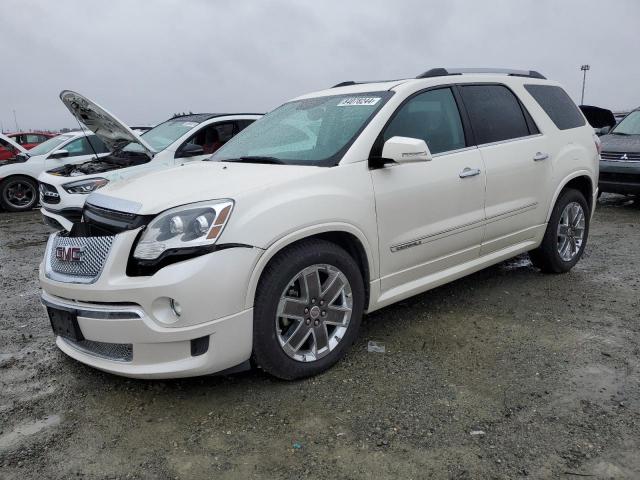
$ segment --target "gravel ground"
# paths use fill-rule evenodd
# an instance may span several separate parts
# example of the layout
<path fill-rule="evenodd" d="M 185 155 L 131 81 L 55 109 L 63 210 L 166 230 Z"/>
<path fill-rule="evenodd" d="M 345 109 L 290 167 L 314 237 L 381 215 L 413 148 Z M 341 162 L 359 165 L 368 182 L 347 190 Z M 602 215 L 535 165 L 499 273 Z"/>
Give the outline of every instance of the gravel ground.
<path fill-rule="evenodd" d="M 37 269 L 47 237 L 38 212 L 0 215 L 0 456 L 0 479 L 51 478 L 409 478 L 640 478 L 640 323 L 640 208 L 622 197 L 604 196 L 595 215 L 585 256 L 571 273 L 559 276 L 539 274 L 524 255 L 367 316 L 359 340 L 343 362 L 319 377 L 297 382 L 279 382 L 258 371 L 226 377 L 206 377 L 177 381 L 136 381 L 101 373 L 73 361 L 57 350 L 39 299 Z M 384 343 L 387 353 L 368 353 L 368 340 Z"/>

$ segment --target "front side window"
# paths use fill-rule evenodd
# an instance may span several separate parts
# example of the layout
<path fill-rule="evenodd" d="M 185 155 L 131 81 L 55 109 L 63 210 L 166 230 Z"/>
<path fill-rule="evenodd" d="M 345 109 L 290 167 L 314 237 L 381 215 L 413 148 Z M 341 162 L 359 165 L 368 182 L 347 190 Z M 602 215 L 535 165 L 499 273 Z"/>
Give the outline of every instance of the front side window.
<path fill-rule="evenodd" d="M 212 124 L 203 128 L 187 140 L 186 145 L 195 145 L 202 146 L 205 154 L 212 154 L 233 137 L 236 130 L 234 122 Z"/>
<path fill-rule="evenodd" d="M 516 97 L 505 85 L 462 85 L 460 91 L 472 125 L 476 140 L 479 145 L 524 137 L 530 135 L 529 128 L 520 103 Z"/>
<path fill-rule="evenodd" d="M 451 89 L 445 87 L 444 89 L 432 90 L 416 95 L 400 107 L 385 130 L 383 136 L 384 141 L 396 136 L 415 138 L 425 140 L 432 154 L 455 150 L 466 147 L 464 131 L 457 105 Z"/>
<path fill-rule="evenodd" d="M 36 144 L 41 142 L 41 136 L 36 134 L 26 134 L 25 136 L 26 138 L 26 142 L 24 143 L 31 144 Z"/>
<path fill-rule="evenodd" d="M 640 109 L 632 112 L 628 115 L 612 130 L 611 134 L 622 135 L 640 135 Z"/>
<path fill-rule="evenodd" d="M 285 104 L 261 118 L 237 135 L 213 156 L 211 160 L 228 161 L 247 160 L 267 157 L 278 163 L 324 166 L 336 165 L 354 140 L 375 114 L 391 96 L 391 91 L 346 95 L 337 95 L 297 100 Z"/>
<path fill-rule="evenodd" d="M 94 154 L 94 151 L 99 154 L 108 151 L 102 142 L 96 136 L 92 136 L 88 138 L 86 137 L 82 137 L 70 142 L 62 148 L 69 152 L 69 157 L 77 156 Z M 88 143 L 91 142 L 91 145 Z"/>

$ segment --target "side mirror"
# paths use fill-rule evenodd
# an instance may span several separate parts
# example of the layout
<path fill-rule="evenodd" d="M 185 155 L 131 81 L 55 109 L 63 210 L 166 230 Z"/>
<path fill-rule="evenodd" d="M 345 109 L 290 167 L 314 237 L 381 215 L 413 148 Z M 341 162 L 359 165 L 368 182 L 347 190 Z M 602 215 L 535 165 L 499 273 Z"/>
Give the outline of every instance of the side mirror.
<path fill-rule="evenodd" d="M 53 153 L 48 157 L 54 159 L 64 158 L 69 156 L 69 154 L 68 150 L 62 149 L 61 149 L 53 152 Z"/>
<path fill-rule="evenodd" d="M 599 136 L 605 135 L 609 133 L 611 131 L 611 127 L 609 126 L 603 126 L 598 133 Z"/>
<path fill-rule="evenodd" d="M 180 158 L 191 157 L 205 154 L 203 146 L 195 144 L 186 144 L 178 153 L 175 158 Z"/>
<path fill-rule="evenodd" d="M 381 158 L 375 160 L 375 166 L 382 166 L 388 163 L 410 163 L 431 161 L 432 157 L 431 153 L 425 141 L 420 139 L 405 137 L 395 136 L 386 141 L 383 146 Z"/>

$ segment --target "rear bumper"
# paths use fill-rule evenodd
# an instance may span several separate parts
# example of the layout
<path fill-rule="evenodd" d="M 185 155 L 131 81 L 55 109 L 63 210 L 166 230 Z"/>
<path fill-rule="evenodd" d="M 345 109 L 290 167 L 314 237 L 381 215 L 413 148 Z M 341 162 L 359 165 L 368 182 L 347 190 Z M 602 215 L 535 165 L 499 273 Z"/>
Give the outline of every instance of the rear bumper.
<path fill-rule="evenodd" d="M 625 194 L 640 194 L 640 162 L 622 162 L 618 161 L 614 162 L 602 160 L 600 164 L 599 189 L 603 192 L 607 192 Z"/>

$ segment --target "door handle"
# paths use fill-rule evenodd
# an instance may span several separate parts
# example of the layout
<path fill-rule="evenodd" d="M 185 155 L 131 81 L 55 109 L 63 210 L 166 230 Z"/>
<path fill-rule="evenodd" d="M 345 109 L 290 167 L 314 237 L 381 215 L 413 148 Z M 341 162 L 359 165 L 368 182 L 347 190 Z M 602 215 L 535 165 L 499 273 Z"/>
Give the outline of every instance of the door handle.
<path fill-rule="evenodd" d="M 477 169 L 472 169 L 468 167 L 465 167 L 459 174 L 459 178 L 464 178 L 476 176 L 480 174 L 482 170 L 475 168 Z"/>
<path fill-rule="evenodd" d="M 542 152 L 537 152 L 533 158 L 534 161 L 541 161 L 545 160 L 549 158 L 549 154 Z"/>

